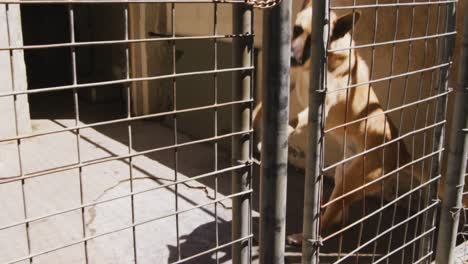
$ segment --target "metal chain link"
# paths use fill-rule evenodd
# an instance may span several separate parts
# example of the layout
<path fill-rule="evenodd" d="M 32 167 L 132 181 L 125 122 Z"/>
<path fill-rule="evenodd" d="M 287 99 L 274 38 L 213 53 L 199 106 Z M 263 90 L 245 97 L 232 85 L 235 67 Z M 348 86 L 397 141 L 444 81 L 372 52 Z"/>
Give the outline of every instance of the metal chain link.
<path fill-rule="evenodd" d="M 252 5 L 257 8 L 270 8 L 275 6 L 281 3 L 282 0 L 245 0 L 246 4 L 248 4 Z"/>

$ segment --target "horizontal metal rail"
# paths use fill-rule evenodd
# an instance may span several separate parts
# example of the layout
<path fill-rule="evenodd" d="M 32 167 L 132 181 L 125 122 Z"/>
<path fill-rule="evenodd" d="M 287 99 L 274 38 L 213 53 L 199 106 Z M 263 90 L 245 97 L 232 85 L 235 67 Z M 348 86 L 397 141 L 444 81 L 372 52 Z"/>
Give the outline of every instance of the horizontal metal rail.
<path fill-rule="evenodd" d="M 112 161 L 126 159 L 130 158 L 149 154 L 161 151 L 180 148 L 197 144 L 211 142 L 231 137 L 236 136 L 244 135 L 253 133 L 253 130 L 244 131 L 236 132 L 231 133 L 203 139 L 191 141 L 190 142 L 180 143 L 168 146 L 156 148 L 124 155 L 111 157 L 79 163 L 49 170 L 37 172 L 16 177 L 11 177 L 5 180 L 0 180 L 0 184 L 23 180 L 58 172 L 95 165 L 98 164 Z"/>
<path fill-rule="evenodd" d="M 241 192 L 223 197 L 206 203 L 189 208 L 181 210 L 162 216 L 157 217 L 147 220 L 128 225 L 111 231 L 105 232 L 95 235 L 86 237 L 68 244 L 45 250 L 35 253 L 7 262 L 8 263 L 14 263 L 33 258 L 42 255 L 65 248 L 75 245 L 104 236 L 129 229 L 138 226 L 153 222 L 159 220 L 172 216 L 177 215 L 207 206 L 211 205 L 230 199 L 252 193 L 254 190 L 250 190 Z"/>
<path fill-rule="evenodd" d="M 253 238 L 253 234 L 246 236 L 229 242 L 222 245 L 220 245 L 214 248 L 209 249 L 191 256 L 177 261 L 176 262 L 172 262 L 172 264 L 176 264 L 183 263 L 209 253 L 218 251 L 221 249 L 240 242 Z"/>
<path fill-rule="evenodd" d="M 337 264 L 342 262 L 357 252 L 373 243 L 385 235 L 399 227 L 405 224 L 426 212 L 431 209 L 436 207 L 439 203 L 439 201 L 438 201 L 431 204 L 427 207 L 413 215 L 394 225 L 390 228 L 385 230 L 381 233 L 380 233 L 368 241 L 358 247 L 352 251 L 347 255 L 340 259 L 336 262 L 333 264 Z M 385 255 L 378 260 L 383 259 L 384 259 L 389 256 L 389 254 L 394 254 L 390 252 L 390 253 L 386 255 Z M 428 232 L 432 232 L 435 228 L 434 226 L 433 228 L 422 234 L 424 235 Z M 410 244 L 414 242 L 415 241 L 410 241 L 412 242 L 407 242 L 403 248 L 407 246 L 406 244 Z M 397 249 L 400 250 L 401 248 Z M 376 263 L 378 262 L 373 262 Z"/>
<path fill-rule="evenodd" d="M 382 212 L 386 209 L 397 203 L 397 202 L 402 200 L 408 196 L 421 189 L 435 182 L 441 178 L 441 175 L 440 175 L 428 181 L 423 184 L 419 185 L 411 190 L 399 196 L 395 199 L 369 214 L 348 225 L 333 233 L 324 238 L 323 238 L 322 242 L 324 242 L 330 239 L 359 224 Z"/>
<path fill-rule="evenodd" d="M 362 9 L 373 8 L 373 9 L 377 8 L 396 7 L 410 7 L 421 6 L 438 5 L 456 3 L 459 1 L 457 0 L 448 0 L 446 1 L 420 2 L 398 3 L 387 3 L 389 4 L 383 3 L 376 4 L 360 5 L 340 6 L 330 7 L 330 10 L 345 10 Z"/>
<path fill-rule="evenodd" d="M 417 264 L 421 263 L 425 260 L 430 257 L 434 254 L 434 251 L 431 250 L 430 252 L 420 258 L 420 259 L 413 263 L 413 264 Z"/>
<path fill-rule="evenodd" d="M 254 70 L 253 65 L 248 67 L 241 67 L 221 69 L 201 71 L 188 72 L 184 73 L 175 73 L 163 75 L 146 77 L 130 78 L 121 79 L 109 81 L 96 82 L 90 83 L 86 83 L 70 85 L 59 86 L 46 88 L 42 88 L 31 90 L 17 91 L 6 93 L 0 93 L 0 97 L 12 96 L 26 94 L 33 94 L 40 93 L 57 91 L 68 90 L 80 89 L 93 87 L 94 88 L 111 85 L 148 81 L 168 79 L 172 79 L 182 77 L 194 76 L 201 75 L 208 75 L 222 73 L 230 73 L 240 71 Z"/>
<path fill-rule="evenodd" d="M 400 172 L 408 167 L 412 166 L 426 159 L 434 156 L 443 152 L 443 149 L 440 150 L 421 157 L 406 164 L 402 166 L 401 166 L 394 170 L 385 174 L 378 178 L 348 192 L 334 199 L 329 201 L 320 207 L 322 208 L 322 209 L 352 194 L 362 190 L 372 185 L 384 180 L 397 173 Z"/>
<path fill-rule="evenodd" d="M 150 38 L 117 40 L 95 41 L 79 42 L 55 43 L 53 44 L 31 45 L 16 46 L 4 47 L 0 47 L 0 51 L 13 50 L 22 50 L 45 49 L 71 47 L 95 46 L 124 44 L 141 43 L 153 42 L 168 41 L 193 40 L 208 40 L 223 39 L 232 38 L 249 37 L 253 37 L 254 34 L 247 34 L 236 34 L 214 35 L 192 36 L 161 37 L 160 38 L 154 37 Z"/>
<path fill-rule="evenodd" d="M 431 71 L 444 68 L 451 66 L 452 62 L 447 62 L 449 63 L 444 63 L 425 68 L 420 69 L 403 73 L 389 76 L 381 78 L 355 84 L 344 87 L 339 88 L 326 92 L 329 94 L 342 91 L 361 86 L 380 82 L 396 79 L 413 75 L 420 73 Z"/>
<path fill-rule="evenodd" d="M 138 121 L 148 119 L 174 115 L 184 113 L 206 110 L 214 109 L 241 104 L 245 104 L 253 102 L 252 98 L 247 100 L 233 101 L 222 103 L 218 103 L 209 105 L 190 108 L 163 112 L 152 114 L 138 116 L 132 117 L 127 118 L 115 119 L 108 121 L 97 122 L 93 123 L 64 128 L 51 131 L 46 131 L 42 132 L 16 136 L 7 138 L 0 139 L 0 142 L 14 141 L 23 139 L 36 137 L 65 132 L 90 128 L 94 128 L 102 126 L 123 123 Z"/>
<path fill-rule="evenodd" d="M 5 225 L 0 227 L 0 231 L 6 229 L 14 227 L 20 225 L 33 222 L 47 218 L 59 215 L 81 209 L 102 204 L 121 199 L 161 189 L 198 180 L 212 176 L 218 175 L 251 166 L 251 164 L 245 164 L 223 169 L 203 174 L 186 179 L 177 181 L 138 191 L 133 191 L 124 195 L 114 197 L 94 202 L 83 204 L 70 208 L 58 211 L 44 215 L 32 218 L 27 219 L 13 223 Z"/>
<path fill-rule="evenodd" d="M 417 105 L 431 101 L 439 98 L 440 97 L 445 96 L 451 92 L 449 91 L 442 93 L 429 97 L 409 103 L 393 108 L 384 111 L 380 113 L 369 115 L 365 117 L 361 118 L 342 124 L 336 126 L 325 130 L 324 133 L 326 134 L 331 132 L 337 129 L 346 127 L 350 125 L 359 123 L 379 116 L 388 114 L 396 111 L 405 109 L 409 107 Z"/>
<path fill-rule="evenodd" d="M 365 48 L 382 46 L 389 45 L 405 43 L 409 42 L 422 41 L 422 40 L 426 41 L 430 39 L 433 39 L 445 37 L 456 35 L 458 33 L 455 31 L 451 32 L 437 34 L 425 36 L 408 38 L 404 39 L 395 40 L 382 42 L 375 42 L 377 43 L 358 45 L 341 48 L 332 49 L 328 50 L 328 52 L 332 52 L 345 51 L 359 49 Z"/>
<path fill-rule="evenodd" d="M 445 124 L 447 120 L 444 120 L 437 123 L 415 130 L 411 131 L 393 139 L 385 142 L 385 143 L 379 145 L 365 150 L 333 164 L 323 169 L 324 172 L 328 171 L 340 165 L 344 164 L 353 160 L 359 157 L 363 156 L 392 144 L 396 143 L 401 140 L 416 134 L 424 132 L 428 130 Z"/>

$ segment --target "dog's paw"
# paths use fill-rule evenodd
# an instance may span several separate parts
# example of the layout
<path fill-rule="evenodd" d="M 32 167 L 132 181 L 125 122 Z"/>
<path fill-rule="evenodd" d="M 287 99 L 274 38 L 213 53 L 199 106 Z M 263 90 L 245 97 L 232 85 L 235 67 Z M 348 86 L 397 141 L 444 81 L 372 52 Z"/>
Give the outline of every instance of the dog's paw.
<path fill-rule="evenodd" d="M 287 244 L 293 246 L 297 247 L 301 247 L 302 246 L 302 242 L 303 238 L 302 233 L 297 233 L 295 234 L 294 234 L 287 236 Z"/>

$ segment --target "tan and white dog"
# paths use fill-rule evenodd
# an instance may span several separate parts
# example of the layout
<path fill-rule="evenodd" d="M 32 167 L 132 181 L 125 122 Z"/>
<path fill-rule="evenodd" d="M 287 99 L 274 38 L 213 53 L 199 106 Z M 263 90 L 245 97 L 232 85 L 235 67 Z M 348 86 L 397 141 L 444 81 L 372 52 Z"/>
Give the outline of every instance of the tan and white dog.
<path fill-rule="evenodd" d="M 387 199 L 391 199 L 396 183 L 394 176 L 387 177 L 358 191 L 352 191 L 368 183 L 380 178 L 385 174 L 395 170 L 411 161 L 411 157 L 403 141 L 394 140 L 398 137 L 398 132 L 395 126 L 385 113 L 377 96 L 372 88 L 368 83 L 370 74 L 368 66 L 355 49 L 346 49 L 355 45 L 351 33 L 355 24 L 360 19 L 360 13 L 350 13 L 338 17 L 333 11 L 330 16 L 330 32 L 328 49 L 335 52 L 328 52 L 327 87 L 327 94 L 325 104 L 325 130 L 329 131 L 326 136 L 334 139 L 345 147 L 348 161 L 335 167 L 335 173 L 333 178 L 335 183 L 330 199 L 342 198 L 328 205 L 323 213 L 320 226 L 321 230 L 325 230 L 347 217 L 350 205 L 369 196 L 381 194 L 382 184 L 385 186 L 383 195 Z M 312 13 L 311 1 L 305 1 L 302 9 L 296 19 L 292 44 L 292 53 L 293 61 L 291 73 L 291 99 L 289 146 L 290 150 L 289 161 L 293 165 L 304 168 L 308 125 L 308 96 L 310 69 L 313 65 L 310 59 L 310 41 Z M 414 167 L 409 166 L 400 172 L 399 185 L 413 181 L 413 186 L 422 181 L 420 167 L 417 163 Z M 261 110 L 261 103 L 254 109 L 254 126 L 259 129 Z M 288 237 L 288 243 L 299 245 L 302 241 L 302 237 L 299 233 Z M 363 152 L 371 149 L 373 150 L 364 156 Z M 379 146 L 385 143 L 385 148 Z"/>

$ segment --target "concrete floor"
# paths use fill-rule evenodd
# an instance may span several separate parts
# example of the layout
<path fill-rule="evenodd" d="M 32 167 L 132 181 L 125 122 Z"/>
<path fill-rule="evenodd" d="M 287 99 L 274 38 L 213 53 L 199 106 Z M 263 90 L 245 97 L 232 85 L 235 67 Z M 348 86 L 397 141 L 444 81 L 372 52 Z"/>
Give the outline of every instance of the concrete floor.
<path fill-rule="evenodd" d="M 82 180 L 82 198 L 84 203 L 92 203 L 127 194 L 130 190 L 129 174 L 129 160 L 117 160 L 84 167 L 81 172 L 77 169 L 54 173 L 26 180 L 23 187 L 19 181 L 0 185 L 0 263 L 7 262 L 32 254 L 78 241 L 83 238 L 83 227 L 87 238 L 128 226 L 132 223 L 132 201 L 128 197 L 85 208 L 83 218 L 81 209 L 31 222 L 27 234 L 24 224 L 9 228 L 1 228 L 23 220 L 37 217 L 80 206 L 80 173 Z M 121 231 L 89 240 L 86 244 L 81 243 L 35 257 L 33 263 L 84 263 L 87 255 L 88 263 L 134 263 L 132 227 Z M 76 134 L 71 131 L 21 140 L 22 173 L 27 174 L 76 164 L 78 160 Z M 177 261 L 176 217 L 172 216 L 140 225 L 135 228 L 136 246 L 136 258 L 139 263 L 169 263 Z M 214 247 L 216 226 L 214 205 L 209 205 L 179 215 L 180 258 L 188 257 Z M 103 159 L 128 154 L 128 129 L 126 123 L 80 130 L 80 162 Z M 163 185 L 174 181 L 174 150 L 168 150 L 132 158 L 134 191 L 139 191 Z M 178 209 L 182 210 L 213 201 L 213 197 L 221 198 L 231 193 L 230 172 L 218 176 L 218 194 L 214 190 L 215 182 L 213 177 L 199 181 L 192 181 L 178 187 Z M 167 187 L 134 196 L 133 206 L 136 224 L 175 212 L 175 187 Z M 213 144 L 198 144 L 178 150 L 178 179 L 181 180 L 212 171 L 214 167 Z M 75 126 L 74 118 L 69 104 L 59 100 L 54 103 L 53 112 L 49 104 L 32 106 L 34 132 L 48 131 Z M 132 123 L 133 145 L 132 151 L 141 151 L 173 144 L 173 130 L 154 121 L 138 121 Z M 303 172 L 290 167 L 288 183 L 287 234 L 299 232 L 302 226 Z M 84 124 L 122 117 L 120 106 L 112 104 L 95 106 L 82 104 L 80 112 Z M 0 144 L 0 179 L 20 175 L 16 143 Z M 219 244 L 230 242 L 231 216 L 230 199 L 217 206 Z M 377 258 L 402 244 L 404 239 L 404 228 L 399 228 L 389 236 L 383 236 L 376 246 Z M 359 225 L 343 234 L 342 252 L 349 252 L 358 245 Z M 322 247 L 322 263 L 330 263 L 336 260 L 336 254 L 339 243 L 338 239 L 332 239 Z M 254 180 L 253 223 L 256 243 L 258 236 L 258 167 L 255 167 Z M 362 243 L 375 236 L 378 217 L 365 221 Z M 352 257 L 345 263 L 370 263 L 373 259 L 364 253 L 372 253 L 374 244 L 362 250 L 359 259 Z M 286 263 L 300 263 L 300 249 L 287 247 Z M 380 232 L 391 226 L 393 207 L 383 213 Z M 220 169 L 229 167 L 229 150 L 220 150 L 218 160 Z M 214 253 L 209 253 L 187 263 L 216 263 Z M 395 261 L 409 263 L 413 250 L 411 245 L 403 257 L 399 252 L 390 263 Z M 217 252 L 221 263 L 231 263 L 230 247 Z M 381 202 L 377 199 L 367 199 L 366 204 L 366 213 L 378 208 Z M 360 204 L 356 204 L 351 211 L 350 221 L 358 219 L 362 211 Z M 400 221 L 406 217 L 406 210 L 399 208 L 396 212 L 396 220 Z M 326 197 L 334 183 L 326 181 L 324 187 Z M 253 250 L 254 263 L 258 263 L 258 249 L 256 245 Z M 179 133 L 179 142 L 191 141 L 189 137 Z M 409 234 L 413 233 L 415 221 L 409 224 Z M 28 254 L 28 235 L 31 250 Z M 22 197 L 24 188 L 25 204 Z"/>

